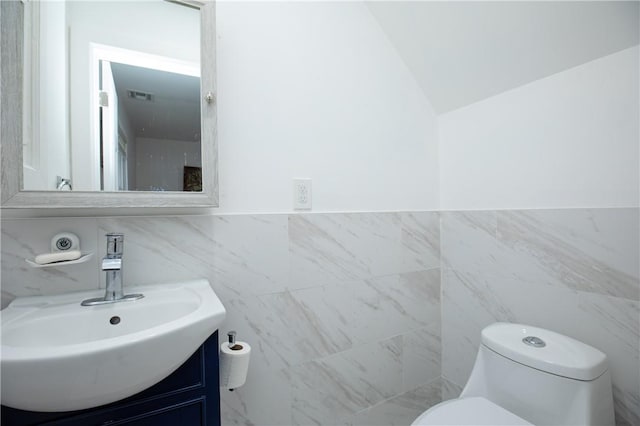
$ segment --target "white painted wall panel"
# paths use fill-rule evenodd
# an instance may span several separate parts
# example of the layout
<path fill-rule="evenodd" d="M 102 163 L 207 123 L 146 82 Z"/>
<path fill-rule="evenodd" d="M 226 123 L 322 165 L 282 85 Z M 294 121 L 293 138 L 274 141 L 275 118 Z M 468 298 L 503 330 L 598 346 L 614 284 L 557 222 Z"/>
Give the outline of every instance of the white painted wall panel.
<path fill-rule="evenodd" d="M 610 54 L 636 45 L 640 42 L 639 19 L 640 3 L 636 1 L 377 1 L 366 2 L 369 8 L 412 71 L 438 113 L 445 113 Z"/>
<path fill-rule="evenodd" d="M 638 206 L 639 180 L 639 50 L 636 46 L 504 93 L 439 117 L 441 188 L 441 209 L 456 209 L 556 208 L 561 207 L 621 207 Z"/>
<path fill-rule="evenodd" d="M 37 81 L 33 82 L 30 90 L 35 92 L 35 96 L 31 99 L 31 107 L 36 113 L 30 117 L 33 121 L 29 136 L 33 145 L 31 153 L 34 154 L 25 161 L 24 187 L 30 190 L 56 190 L 57 176 L 70 178 L 68 131 L 68 112 L 63 106 L 67 98 L 67 80 L 65 70 L 66 54 L 65 50 L 66 34 L 66 19 L 64 2 L 42 2 L 36 6 L 30 5 L 39 9 L 39 38 L 33 41 L 34 51 L 27 54 L 37 54 L 38 70 Z"/>
<path fill-rule="evenodd" d="M 283 212 L 292 210 L 292 177 L 307 177 L 313 179 L 313 211 L 407 210 L 436 208 L 437 199 L 437 155 L 436 122 L 432 109 L 416 82 L 366 7 L 362 3 L 297 2 L 269 3 L 219 2 L 217 12 L 218 44 L 220 212 Z"/>

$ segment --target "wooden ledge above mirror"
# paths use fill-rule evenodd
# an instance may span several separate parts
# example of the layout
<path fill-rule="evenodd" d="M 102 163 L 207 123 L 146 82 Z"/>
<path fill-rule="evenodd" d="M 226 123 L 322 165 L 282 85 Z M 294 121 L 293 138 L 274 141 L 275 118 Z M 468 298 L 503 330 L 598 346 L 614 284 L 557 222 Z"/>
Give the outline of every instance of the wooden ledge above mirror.
<path fill-rule="evenodd" d="M 86 133 L 86 145 L 93 146 L 94 169 L 85 176 L 69 164 L 68 175 L 58 177 L 57 183 L 50 169 L 44 179 L 43 190 L 34 190 L 31 181 L 26 186 L 23 165 L 30 161 L 31 151 L 25 147 L 32 143 L 38 148 L 40 133 L 55 140 L 46 127 L 50 122 L 59 124 L 61 120 L 44 119 L 48 112 L 38 114 L 39 101 L 48 101 L 39 97 L 38 84 L 26 84 L 37 78 L 38 65 L 28 55 L 38 55 L 38 45 L 31 49 L 29 25 L 36 25 L 38 16 L 25 27 L 25 14 L 29 15 L 40 0 L 9 0 L 0 2 L 0 66 L 0 110 L 1 208 L 26 208 L 217 207 L 218 197 L 216 74 L 216 50 L 215 1 L 157 0 L 164 6 L 175 3 L 199 10 L 200 18 L 199 74 L 200 82 L 199 98 L 200 130 L 187 129 L 182 134 L 193 135 L 192 139 L 200 142 L 200 156 L 195 160 L 188 160 L 184 153 L 184 176 L 174 166 L 172 180 L 180 179 L 179 187 L 148 184 L 134 188 L 124 177 L 109 173 L 105 165 L 108 160 L 103 154 L 104 136 L 95 134 L 94 128 L 104 128 L 103 111 L 92 110 L 90 118 L 81 122 L 85 129 L 90 129 L 89 120 L 94 127 L 84 133 L 78 133 L 71 125 L 62 132 L 67 140 L 83 140 Z M 168 127 L 153 129 L 143 124 L 133 123 L 135 138 L 140 138 L 140 131 L 146 131 L 146 140 L 179 139 L 181 132 Z M 130 98 L 134 101 L 159 99 L 163 94 L 144 93 L 136 87 L 123 87 L 131 84 L 129 79 L 118 91 L 119 99 Z M 91 40 L 83 45 L 72 39 L 82 31 L 65 27 L 65 31 L 74 35 L 67 37 L 65 48 L 70 49 L 88 45 L 105 46 L 104 40 Z M 98 104 L 99 94 L 87 89 L 90 94 L 83 103 L 67 101 L 66 108 L 77 111 Z M 66 98 L 71 100 L 70 88 L 76 80 L 68 74 L 81 72 L 69 65 L 64 84 Z M 68 151 L 62 155 L 71 164 L 83 146 L 69 144 Z M 120 165 L 120 170 L 128 170 L 126 160 L 118 159 L 117 151 L 112 159 L 112 170 Z M 56 79 L 39 79 L 39 86 L 62 84 Z M 45 148 L 40 147 L 39 158 L 43 161 L 51 157 Z M 125 51 L 128 47 L 114 42 L 109 48 Z M 129 70 L 115 62 L 113 67 L 123 74 Z M 87 71 L 96 65 L 92 55 L 90 65 L 85 63 Z M 116 134 L 115 147 L 123 145 Z M 136 6 L 140 8 L 149 1 L 142 1 Z M 164 111 L 155 115 L 167 114 L 166 106 Z M 132 164 L 141 164 L 133 158 Z M 158 169 L 164 165 L 153 164 Z M 76 12 L 75 19 L 82 15 Z M 134 25 L 137 19 L 130 18 Z M 67 111 L 66 119 L 72 114 Z M 176 82 L 176 87 L 184 82 Z M 107 105 L 100 102 L 99 107 Z"/>

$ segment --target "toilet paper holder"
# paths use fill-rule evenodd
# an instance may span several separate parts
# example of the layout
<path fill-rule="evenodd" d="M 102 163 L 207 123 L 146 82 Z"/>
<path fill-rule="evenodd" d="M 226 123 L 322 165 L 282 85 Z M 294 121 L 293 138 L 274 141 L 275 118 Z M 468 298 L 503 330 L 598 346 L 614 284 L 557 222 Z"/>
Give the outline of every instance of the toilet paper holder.
<path fill-rule="evenodd" d="M 231 361 L 231 368 L 234 368 L 233 363 L 236 363 L 235 367 L 236 371 L 240 371 L 241 380 L 235 379 L 230 387 L 225 387 L 230 391 L 234 391 L 235 387 L 243 385 L 246 379 L 249 360 L 248 356 L 252 348 L 247 343 L 236 341 L 237 332 L 232 330 L 227 333 L 228 342 L 221 345 L 221 381 L 230 384 L 227 380 L 229 378 L 227 369 L 225 368 L 228 364 L 230 360 L 229 356 L 235 357 L 234 353 L 240 356 L 241 362 L 236 361 L 240 358 L 235 358 L 235 361 Z M 246 358 L 242 361 L 242 357 Z M 222 376 L 226 377 L 224 380 Z"/>
<path fill-rule="evenodd" d="M 228 334 L 227 332 L 229 348 L 232 350 L 240 350 L 244 347 L 241 345 L 236 343 L 236 334 L 238 334 L 234 331 L 229 331 Z"/>
<path fill-rule="evenodd" d="M 228 337 L 229 348 L 233 350 L 236 350 L 236 332 L 234 331 L 230 331 L 227 333 Z M 235 390 L 232 388 L 228 390 L 232 392 Z"/>

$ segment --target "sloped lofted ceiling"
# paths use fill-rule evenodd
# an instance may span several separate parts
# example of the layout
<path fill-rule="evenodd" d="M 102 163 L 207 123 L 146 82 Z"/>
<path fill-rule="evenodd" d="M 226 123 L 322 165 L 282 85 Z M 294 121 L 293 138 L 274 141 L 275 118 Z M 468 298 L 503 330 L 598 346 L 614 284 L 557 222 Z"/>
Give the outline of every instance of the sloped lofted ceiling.
<path fill-rule="evenodd" d="M 564 2 L 548 1 L 373 1 L 366 4 L 415 76 L 437 113 L 444 113 L 638 44 L 640 37 L 640 2 L 634 1 L 568 1 Z"/>

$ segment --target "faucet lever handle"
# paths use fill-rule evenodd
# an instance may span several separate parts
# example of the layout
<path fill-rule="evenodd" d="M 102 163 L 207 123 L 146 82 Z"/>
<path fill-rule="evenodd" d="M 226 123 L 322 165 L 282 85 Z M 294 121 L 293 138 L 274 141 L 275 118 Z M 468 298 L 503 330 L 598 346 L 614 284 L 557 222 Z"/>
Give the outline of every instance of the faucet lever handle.
<path fill-rule="evenodd" d="M 120 233 L 106 233 L 107 241 L 107 256 L 118 255 L 122 255 L 123 251 L 124 234 Z"/>
<path fill-rule="evenodd" d="M 114 270 L 121 270 L 122 268 L 122 259 L 118 258 L 105 258 L 102 262 L 102 269 L 103 271 Z"/>

